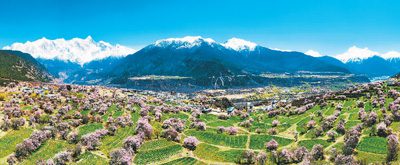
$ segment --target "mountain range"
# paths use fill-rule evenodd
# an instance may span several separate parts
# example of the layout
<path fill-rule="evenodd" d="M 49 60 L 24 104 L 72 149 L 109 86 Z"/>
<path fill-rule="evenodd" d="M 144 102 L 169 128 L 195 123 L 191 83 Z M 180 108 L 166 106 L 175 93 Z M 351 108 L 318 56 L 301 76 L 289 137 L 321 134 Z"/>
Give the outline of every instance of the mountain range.
<path fill-rule="evenodd" d="M 365 58 L 339 59 L 329 56 L 315 57 L 294 51 L 281 51 L 267 48 L 245 40 L 233 38 L 223 43 L 219 43 L 210 38 L 194 37 L 172 38 L 159 40 L 137 51 L 120 45 L 112 45 L 104 41 L 96 42 L 90 36 L 85 39 L 76 38 L 69 40 L 60 39 L 50 40 L 43 38 L 34 42 L 16 43 L 2 49 L 18 50 L 29 53 L 49 71 L 55 77 L 67 83 L 112 85 L 125 86 L 135 86 L 142 83 L 146 76 L 163 76 L 164 84 L 168 84 L 205 87 L 209 86 L 228 87 L 253 86 L 269 84 L 272 80 L 259 75 L 266 74 L 296 74 L 305 72 L 343 75 L 348 74 L 355 74 L 351 81 L 368 81 L 363 76 L 370 78 L 393 75 L 400 71 L 399 58 L 390 58 L 386 59 L 379 56 L 369 56 Z M 147 83 L 154 81 L 154 77 L 145 81 Z"/>
<path fill-rule="evenodd" d="M 5 50 L 0 50 L 0 81 L 1 83 L 14 80 L 23 81 L 42 81 L 46 82 L 51 80 L 52 76 L 48 73 L 45 67 L 34 59 L 31 55 L 19 51 Z"/>

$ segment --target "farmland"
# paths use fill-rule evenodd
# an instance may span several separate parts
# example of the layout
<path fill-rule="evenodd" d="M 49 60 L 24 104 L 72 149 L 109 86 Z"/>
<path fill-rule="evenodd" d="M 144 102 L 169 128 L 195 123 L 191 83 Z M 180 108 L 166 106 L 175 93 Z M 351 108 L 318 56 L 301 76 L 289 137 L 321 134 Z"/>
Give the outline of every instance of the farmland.
<path fill-rule="evenodd" d="M 0 122 L 0 164 L 77 164 L 81 165 L 98 164 L 247 164 L 295 164 L 299 163 L 324 164 L 340 164 L 344 162 L 361 163 L 400 163 L 396 153 L 398 149 L 400 97 L 398 80 L 353 86 L 348 89 L 300 99 L 296 102 L 276 102 L 272 110 L 264 110 L 262 105 L 238 108 L 228 113 L 226 108 L 219 106 L 213 102 L 204 102 L 204 98 L 194 98 L 166 93 L 155 93 L 126 91 L 115 88 L 41 84 L 21 83 L 12 87 L 2 87 L 1 91 L 5 98 L 1 101 Z"/>

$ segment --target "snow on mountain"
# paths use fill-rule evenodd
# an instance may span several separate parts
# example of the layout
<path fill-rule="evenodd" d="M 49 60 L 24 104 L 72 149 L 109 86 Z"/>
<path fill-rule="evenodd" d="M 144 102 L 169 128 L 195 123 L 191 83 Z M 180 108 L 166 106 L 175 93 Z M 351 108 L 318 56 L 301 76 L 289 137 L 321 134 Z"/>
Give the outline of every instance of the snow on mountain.
<path fill-rule="evenodd" d="M 95 42 L 90 35 L 86 39 L 74 38 L 69 40 L 61 39 L 50 40 L 45 38 L 42 38 L 32 42 L 28 41 L 24 43 L 13 43 L 12 45 L 3 47 L 3 49 L 12 50 L 17 50 L 31 54 L 35 58 L 52 59 L 56 59 L 73 62 L 82 65 L 91 61 L 96 60 L 103 59 L 111 56 L 120 57 L 132 54 L 137 51 L 136 50 L 117 44 L 113 45 L 104 41 Z"/>
<path fill-rule="evenodd" d="M 203 43 L 211 44 L 216 43 L 213 39 L 209 38 L 203 38 L 200 36 L 185 36 L 187 37 L 179 38 L 172 38 L 157 40 L 154 45 L 160 47 L 164 47 L 172 45 L 179 49 L 182 48 L 190 48 L 198 46 L 202 44 Z"/>
<path fill-rule="evenodd" d="M 309 50 L 303 54 L 309 55 L 315 57 L 321 57 L 322 55 L 317 51 L 312 50 Z"/>
<path fill-rule="evenodd" d="M 237 38 L 232 38 L 228 40 L 228 41 L 221 45 L 225 46 L 224 47 L 232 49 L 237 51 L 248 50 L 252 51 L 256 48 L 257 44 L 252 42 Z"/>
<path fill-rule="evenodd" d="M 366 47 L 367 48 L 360 48 L 356 46 L 352 46 L 345 52 L 341 54 L 334 56 L 336 58 L 340 60 L 345 63 L 350 62 L 359 62 L 366 59 L 370 58 L 374 56 L 378 56 L 386 60 L 390 60 L 400 58 L 400 52 L 394 51 L 390 51 L 386 53 L 381 53 L 374 51 L 373 51 Z"/>
<path fill-rule="evenodd" d="M 377 52 L 373 51 L 366 47 L 367 48 L 360 48 L 356 46 L 352 46 L 345 52 L 341 54 L 336 55 L 335 57 L 345 63 L 350 62 L 358 62 L 380 54 Z"/>
<path fill-rule="evenodd" d="M 389 52 L 382 54 L 381 53 L 381 57 L 387 60 L 398 59 L 400 58 L 400 52 L 394 51 L 389 51 Z"/>

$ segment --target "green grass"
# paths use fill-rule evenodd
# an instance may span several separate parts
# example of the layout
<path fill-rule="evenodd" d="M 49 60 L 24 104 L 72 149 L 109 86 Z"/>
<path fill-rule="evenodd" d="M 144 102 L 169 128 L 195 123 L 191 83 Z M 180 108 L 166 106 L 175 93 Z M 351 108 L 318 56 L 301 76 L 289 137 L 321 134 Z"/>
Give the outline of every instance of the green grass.
<path fill-rule="evenodd" d="M 293 140 L 281 137 L 276 136 L 264 135 L 251 135 L 250 142 L 250 148 L 253 149 L 265 149 L 265 143 L 268 142 L 273 139 L 278 142 L 280 147 L 289 145 L 289 144 L 293 142 Z"/>
<path fill-rule="evenodd" d="M 180 113 L 169 113 L 165 114 L 165 112 L 162 117 L 162 120 L 165 120 L 171 118 L 177 118 L 185 120 L 186 120 L 190 117 L 188 115 L 182 112 L 178 112 Z"/>
<path fill-rule="evenodd" d="M 314 139 L 312 140 L 303 140 L 298 142 L 299 147 L 300 146 L 303 146 L 307 148 L 309 150 L 311 150 L 312 149 L 314 145 L 319 144 L 320 144 L 325 148 L 331 144 L 332 143 L 325 141 L 327 140 L 319 139 Z"/>
<path fill-rule="evenodd" d="M 195 155 L 200 158 L 219 162 L 236 162 L 243 152 L 243 150 L 228 150 L 220 151 L 220 149 L 219 148 L 205 143 L 202 143 L 197 146 L 195 151 L 194 152 Z"/>
<path fill-rule="evenodd" d="M 172 145 L 170 146 L 159 148 L 152 150 L 143 150 L 145 151 L 139 150 L 139 151 L 136 155 L 134 161 L 137 164 L 145 164 L 152 163 L 158 161 L 164 160 L 182 151 L 183 147 L 180 145 Z"/>
<path fill-rule="evenodd" d="M 102 138 L 100 147 L 99 147 L 101 151 L 107 155 L 114 149 L 118 148 L 123 146 L 123 140 L 129 136 L 135 135 L 134 134 L 134 127 L 126 127 L 124 128 L 118 128 L 117 131 L 114 136 L 106 136 L 103 138 Z"/>
<path fill-rule="evenodd" d="M 355 126 L 361 123 L 361 121 L 359 120 L 348 120 L 350 121 L 346 121 L 345 126 L 346 129 L 350 129 Z"/>
<path fill-rule="evenodd" d="M 100 123 L 90 123 L 79 127 L 78 130 L 78 136 L 79 138 L 82 137 L 82 136 L 95 131 L 103 128 L 103 125 Z"/>
<path fill-rule="evenodd" d="M 68 149 L 72 149 L 72 145 L 66 142 L 67 141 L 56 140 L 50 139 L 52 140 L 49 140 L 40 146 L 39 149 L 32 153 L 29 157 L 24 160 L 21 164 L 31 165 L 36 163 L 39 160 L 46 160 L 50 158 L 54 157 L 54 155 L 62 151 L 64 151 Z"/>
<path fill-rule="evenodd" d="M 182 158 L 181 158 L 171 161 L 167 163 L 162 164 L 165 165 L 199 165 L 206 164 L 202 162 L 197 160 L 197 159 L 190 157 L 184 157 Z"/>
<path fill-rule="evenodd" d="M 364 162 L 367 164 L 371 164 L 375 163 L 380 164 L 384 164 L 386 161 L 386 154 L 376 154 L 368 152 L 358 151 L 356 157 L 356 159 Z M 393 163 L 395 164 L 399 163 L 397 162 L 398 163 Z"/>
<path fill-rule="evenodd" d="M 160 140 L 156 140 L 148 141 L 141 146 L 140 151 L 152 150 L 157 149 L 164 147 L 170 146 L 172 145 L 176 145 L 176 143 L 171 141 L 169 141 L 165 139 L 158 139 Z"/>
<path fill-rule="evenodd" d="M 235 136 L 224 134 L 219 134 L 215 132 L 206 131 L 202 131 L 188 130 L 187 132 L 186 130 L 186 135 L 191 136 L 195 136 L 199 140 L 203 142 L 210 143 L 210 144 L 221 145 L 236 148 L 244 148 L 246 144 L 247 140 L 247 136 L 245 135 L 235 135 Z"/>
<path fill-rule="evenodd" d="M 0 138 L 0 158 L 2 158 L 14 152 L 16 145 L 22 142 L 23 142 L 23 140 L 29 137 L 33 131 L 32 129 L 23 128 L 19 130 L 12 130 L 7 132 L 7 134 Z"/>
<path fill-rule="evenodd" d="M 104 158 L 94 154 L 91 152 L 86 152 L 79 156 L 79 161 L 74 164 L 78 165 L 108 165 L 108 160 Z"/>
<path fill-rule="evenodd" d="M 357 146 L 357 150 L 361 151 L 374 153 L 379 154 L 386 154 L 387 152 L 387 142 L 386 138 L 380 137 L 366 137 L 362 139 L 361 140 Z"/>

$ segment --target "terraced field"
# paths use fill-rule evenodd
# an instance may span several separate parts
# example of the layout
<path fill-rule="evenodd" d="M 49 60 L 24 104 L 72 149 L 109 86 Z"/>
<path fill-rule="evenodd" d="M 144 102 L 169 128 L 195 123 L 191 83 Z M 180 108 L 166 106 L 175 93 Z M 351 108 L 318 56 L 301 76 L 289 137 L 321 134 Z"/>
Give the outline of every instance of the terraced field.
<path fill-rule="evenodd" d="M 370 85 L 357 86 L 353 89 L 307 99 L 299 105 L 283 104 L 270 111 L 265 111 L 260 107 L 255 107 L 251 110 L 236 110 L 229 115 L 225 112 L 202 113 L 197 101 L 179 100 L 172 102 L 144 94 L 126 95 L 120 90 L 104 88 L 98 90 L 94 88 L 77 86 L 70 90 L 60 91 L 58 86 L 47 86 L 51 93 L 64 93 L 58 98 L 50 99 L 44 94 L 31 100 L 23 90 L 14 89 L 15 93 L 6 95 L 6 100 L 1 102 L 2 111 L 0 111 L 1 124 L 0 139 L 0 164 L 31 164 L 62 161 L 67 164 L 79 164 L 83 165 L 96 164 L 195 164 L 296 164 L 309 161 L 313 164 L 341 164 L 339 159 L 344 157 L 354 163 L 372 163 L 379 164 L 388 162 L 393 147 L 398 147 L 394 137 L 398 137 L 400 130 L 400 122 L 396 107 L 400 101 L 399 86 L 387 83 L 378 83 Z M 394 164 L 400 163 L 396 155 L 389 160 Z M 38 131 L 47 137 L 37 137 Z M 295 155 L 299 157 L 288 157 L 284 155 Z"/>

